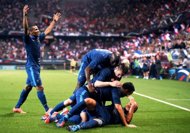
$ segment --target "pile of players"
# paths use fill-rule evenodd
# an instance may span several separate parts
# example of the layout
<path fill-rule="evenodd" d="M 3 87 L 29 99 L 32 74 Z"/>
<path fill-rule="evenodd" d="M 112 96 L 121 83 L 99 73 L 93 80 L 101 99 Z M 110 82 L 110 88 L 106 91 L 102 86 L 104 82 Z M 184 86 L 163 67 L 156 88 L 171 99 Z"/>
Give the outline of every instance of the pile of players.
<path fill-rule="evenodd" d="M 73 125 L 67 126 L 66 130 L 72 131 L 76 131 L 82 129 L 86 129 L 105 125 L 110 124 L 122 124 L 127 127 L 131 127 L 133 128 L 137 126 L 129 124 L 132 119 L 134 113 L 137 109 L 137 104 L 132 96 L 129 96 L 136 90 L 131 82 L 121 83 L 120 80 L 123 74 L 123 66 L 119 65 L 120 61 L 120 57 L 116 54 L 104 49 L 94 49 L 85 54 L 82 59 L 81 65 L 79 70 L 77 87 L 71 96 L 67 99 L 63 101 L 58 104 L 43 118 L 46 123 L 56 122 L 56 127 L 63 127 L 67 122 L 75 124 Z M 129 98 L 130 102 L 123 108 L 121 104 L 120 98 L 125 96 Z M 57 113 L 68 106 L 72 106 L 71 110 L 63 113 Z M 111 101 L 111 105 L 105 105 L 106 101 Z M 93 73 L 93 77 L 91 80 L 90 78 Z"/>
<path fill-rule="evenodd" d="M 19 107 L 24 103 L 33 87 L 37 88 L 37 95 L 44 108 L 47 114 L 43 116 L 43 120 L 47 123 L 56 122 L 56 127 L 63 127 L 68 121 L 75 124 L 67 126 L 67 130 L 72 131 L 77 131 L 81 129 L 85 129 L 102 126 L 109 124 L 122 124 L 127 127 L 135 128 L 135 125 L 130 124 L 134 113 L 138 107 L 136 102 L 131 95 L 135 90 L 134 86 L 131 82 L 121 83 L 120 81 L 124 72 L 122 66 L 120 66 L 120 58 L 118 54 L 104 49 L 94 49 L 85 54 L 82 59 L 81 64 L 78 75 L 78 80 L 77 85 L 72 95 L 67 99 L 63 101 L 58 104 L 52 109 L 49 108 L 47 104 L 46 98 L 44 93 L 40 76 L 40 43 L 45 37 L 45 36 L 51 32 L 54 26 L 59 19 L 61 15 L 60 13 L 56 13 L 53 17 L 53 20 L 44 32 L 45 33 L 40 33 L 37 26 L 33 26 L 29 29 L 28 22 L 28 14 L 29 8 L 26 4 L 23 9 L 23 20 L 24 34 L 24 41 L 27 54 L 26 72 L 28 76 L 27 81 L 27 85 L 22 91 L 19 99 L 16 105 L 13 109 L 13 112 L 18 113 L 26 113 Z M 122 107 L 120 98 L 126 96 L 130 101 L 125 105 L 127 106 Z M 106 101 L 111 101 L 111 105 L 106 105 Z M 69 110 L 65 111 L 67 106 L 73 107 Z M 60 113 L 58 112 L 64 109 L 64 111 Z"/>

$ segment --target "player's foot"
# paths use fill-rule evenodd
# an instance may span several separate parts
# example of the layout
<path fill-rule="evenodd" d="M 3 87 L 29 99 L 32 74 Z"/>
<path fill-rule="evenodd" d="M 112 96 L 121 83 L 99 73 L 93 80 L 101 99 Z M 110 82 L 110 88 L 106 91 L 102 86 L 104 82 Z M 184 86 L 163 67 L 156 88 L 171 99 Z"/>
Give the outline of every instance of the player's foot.
<path fill-rule="evenodd" d="M 48 117 L 43 121 L 47 124 L 48 124 L 55 121 L 56 119 L 56 117 L 48 116 L 50 117 Z"/>
<path fill-rule="evenodd" d="M 45 123 L 48 124 L 52 122 L 56 122 L 57 120 L 58 115 L 59 117 L 59 113 L 58 112 L 54 112 L 52 115 L 48 115 L 44 120 Z"/>
<path fill-rule="evenodd" d="M 48 112 L 47 114 L 46 112 L 41 118 L 41 120 L 46 120 L 49 116 Z"/>
<path fill-rule="evenodd" d="M 45 113 L 41 118 L 41 120 L 46 120 L 50 115 L 50 111 L 51 113 L 52 108 L 49 108 L 47 112 L 45 112 Z"/>
<path fill-rule="evenodd" d="M 78 125 L 70 125 L 72 126 L 68 126 L 65 128 L 69 131 L 75 132 L 79 130 L 80 130 L 80 126 Z"/>
<path fill-rule="evenodd" d="M 49 108 L 47 112 L 44 114 L 50 115 L 50 113 L 52 110 L 52 108 Z"/>
<path fill-rule="evenodd" d="M 57 127 L 60 128 L 64 126 L 66 122 L 65 123 L 65 118 L 63 116 L 56 124 Z"/>
<path fill-rule="evenodd" d="M 59 114 L 64 115 L 66 115 L 69 111 L 69 109 L 68 108 L 64 108 L 62 112 Z"/>
<path fill-rule="evenodd" d="M 27 112 L 25 112 L 20 108 L 13 108 L 13 112 L 15 113 L 19 113 L 24 114 Z"/>

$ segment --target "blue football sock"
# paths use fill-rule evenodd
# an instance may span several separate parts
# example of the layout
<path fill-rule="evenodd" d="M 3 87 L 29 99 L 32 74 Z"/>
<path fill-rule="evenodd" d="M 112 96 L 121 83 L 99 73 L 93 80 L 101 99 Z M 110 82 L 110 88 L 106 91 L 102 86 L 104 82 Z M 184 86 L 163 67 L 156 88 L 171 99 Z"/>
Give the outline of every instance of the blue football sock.
<path fill-rule="evenodd" d="M 87 129 L 95 127 L 98 127 L 99 126 L 98 122 L 92 119 L 93 120 L 90 120 L 86 122 L 81 123 L 80 126 L 81 129 Z"/>
<path fill-rule="evenodd" d="M 79 124 L 81 122 L 81 118 L 80 115 L 74 115 L 68 119 L 69 124 L 70 123 Z"/>
<path fill-rule="evenodd" d="M 60 102 L 62 103 L 57 104 L 52 110 L 50 113 L 50 114 L 54 114 L 52 113 L 57 112 L 61 110 L 65 107 L 64 102 Z"/>
<path fill-rule="evenodd" d="M 56 116 L 57 120 L 59 120 L 64 117 L 64 116 L 58 113 Z"/>
<path fill-rule="evenodd" d="M 49 107 L 48 107 L 45 95 L 43 91 L 44 90 L 39 90 L 38 92 L 37 90 L 37 95 L 39 99 L 45 110 L 46 111 L 48 111 Z"/>
<path fill-rule="evenodd" d="M 32 89 L 27 90 L 23 89 L 20 95 L 20 97 L 15 107 L 16 108 L 20 108 L 20 106 L 24 103 L 27 98 L 28 95 L 31 90 Z"/>
<path fill-rule="evenodd" d="M 76 114 L 79 114 L 84 108 L 85 110 L 86 104 L 84 100 L 81 102 L 80 102 L 74 106 L 72 108 L 67 115 L 69 116 L 67 117 L 70 117 Z"/>

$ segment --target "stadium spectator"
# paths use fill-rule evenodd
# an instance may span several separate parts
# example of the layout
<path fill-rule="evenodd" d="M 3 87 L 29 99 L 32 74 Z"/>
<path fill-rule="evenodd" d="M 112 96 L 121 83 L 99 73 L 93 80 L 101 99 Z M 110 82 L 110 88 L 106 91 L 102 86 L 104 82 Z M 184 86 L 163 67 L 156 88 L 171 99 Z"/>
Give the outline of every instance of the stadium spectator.
<path fill-rule="evenodd" d="M 46 1 L 40 0 L 36 2 L 28 1 L 31 6 L 31 11 L 35 13 L 29 14 L 34 24 L 38 25 L 40 29 L 44 30 L 49 23 L 51 18 L 51 13 L 48 11 L 55 10 L 61 10 L 64 14 L 64 21 L 59 21 L 53 30 L 54 33 L 61 33 L 67 36 L 72 35 L 82 35 L 86 36 L 91 35 L 106 35 L 109 33 L 122 35 L 122 33 L 140 30 L 143 31 L 148 27 L 162 25 L 167 18 L 188 10 L 190 4 L 189 1 L 184 2 L 175 0 L 165 1 L 164 0 L 158 1 L 152 0 L 148 2 L 139 0 L 134 1 L 118 0 L 111 0 L 100 1 L 102 0 L 88 1 L 82 0 L 78 2 L 74 0 L 66 1 L 57 0 L 55 1 Z M 54 61 L 57 60 L 69 60 L 74 56 L 79 61 L 84 54 L 91 49 L 98 48 L 107 49 L 113 52 L 117 52 L 122 53 L 123 59 L 128 59 L 130 55 L 131 57 L 135 55 L 138 59 L 141 56 L 145 56 L 160 53 L 164 52 L 166 54 L 171 53 L 172 57 L 167 61 L 161 57 L 161 65 L 164 65 L 172 61 L 174 65 L 177 64 L 181 67 L 182 61 L 187 56 L 189 61 L 188 47 L 189 43 L 189 21 L 186 22 L 174 24 L 170 32 L 164 29 L 161 34 L 156 32 L 154 32 L 137 37 L 122 39 L 109 38 L 105 39 L 100 38 L 96 39 L 91 38 L 89 39 L 80 39 L 80 36 L 76 39 L 68 39 L 66 40 L 58 38 L 41 49 L 42 54 L 41 59 Z M 20 24 L 21 22 L 20 18 L 23 14 L 19 11 L 22 7 L 23 1 L 19 0 L 2 0 L 0 7 L 3 9 L 0 13 L 1 16 L 0 21 L 0 34 L 3 35 L 7 33 L 13 34 L 15 30 L 22 33 L 23 29 Z M 22 48 L 23 43 L 20 38 L 6 39 L 2 38 L 0 42 L 1 47 L 0 52 L 1 63 L 5 63 L 24 62 L 26 59 L 26 53 L 23 47 Z M 46 21 L 42 23 L 36 20 L 40 17 L 42 20 L 45 16 Z M 5 11 L 7 15 L 4 15 Z"/>

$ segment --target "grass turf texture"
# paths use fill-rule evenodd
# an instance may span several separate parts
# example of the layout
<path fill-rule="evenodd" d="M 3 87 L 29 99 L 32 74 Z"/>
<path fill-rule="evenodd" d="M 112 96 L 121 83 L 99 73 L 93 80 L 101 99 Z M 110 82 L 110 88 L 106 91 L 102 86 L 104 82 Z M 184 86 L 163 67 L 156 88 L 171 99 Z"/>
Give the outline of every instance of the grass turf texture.
<path fill-rule="evenodd" d="M 55 133 L 53 132 L 59 133 L 68 132 L 65 128 L 61 129 L 57 128 L 54 123 L 46 125 L 40 119 L 44 112 L 43 108 L 37 97 L 35 89 L 32 90 L 26 102 L 23 104 L 22 109 L 28 113 L 26 114 L 16 114 L 12 113 L 12 109 L 15 105 L 19 97 L 20 93 L 22 89 L 25 85 L 26 75 L 25 71 L 17 70 L 19 71 L 0 71 L 0 132 L 11 133 L 20 133 L 24 132 L 29 133 L 50 133 L 48 132 Z M 97 133 L 109 132 L 110 133 L 125 133 L 123 132 L 132 133 L 170 133 L 188 133 L 190 129 L 190 112 L 189 112 L 161 103 L 137 95 L 133 95 L 138 103 L 139 105 L 139 109 L 135 114 L 132 123 L 138 126 L 136 129 L 125 128 L 120 125 L 111 125 L 99 128 L 78 131 L 80 132 Z M 185 107 L 190 109 L 190 83 L 168 80 L 147 80 L 131 78 L 123 78 L 122 82 L 129 81 L 133 82 L 136 88 L 136 92 L 150 96 L 162 100 L 181 106 Z M 51 71 L 42 70 L 41 75 L 42 80 L 47 100 L 50 107 L 54 107 L 58 103 L 63 100 L 69 97 L 72 93 L 75 87 L 77 78 L 76 74 L 71 73 L 68 71 L 63 71 L 59 70 Z M 127 102 L 124 97 L 122 100 L 123 105 Z M 175 100 L 169 100 L 171 99 L 177 99 Z"/>

